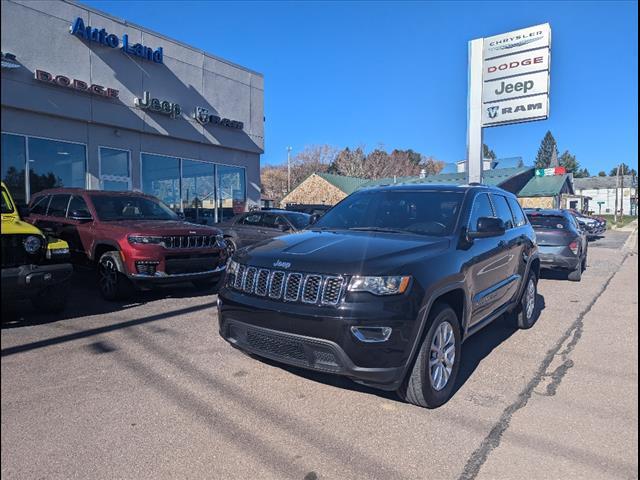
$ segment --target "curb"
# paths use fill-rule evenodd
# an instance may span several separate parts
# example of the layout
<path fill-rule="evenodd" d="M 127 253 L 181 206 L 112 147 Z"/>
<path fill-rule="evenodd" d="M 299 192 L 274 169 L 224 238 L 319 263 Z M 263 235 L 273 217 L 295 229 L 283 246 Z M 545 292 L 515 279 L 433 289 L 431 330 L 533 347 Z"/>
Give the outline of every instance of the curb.
<path fill-rule="evenodd" d="M 638 230 L 637 226 L 631 233 L 624 244 L 622 248 L 622 251 L 627 252 L 632 252 L 636 243 Z"/>

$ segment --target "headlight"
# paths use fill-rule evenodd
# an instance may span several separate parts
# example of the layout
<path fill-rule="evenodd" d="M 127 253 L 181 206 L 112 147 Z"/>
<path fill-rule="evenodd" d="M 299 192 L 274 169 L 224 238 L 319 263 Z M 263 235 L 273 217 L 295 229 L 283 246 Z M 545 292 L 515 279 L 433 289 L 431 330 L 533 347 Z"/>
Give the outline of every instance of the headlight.
<path fill-rule="evenodd" d="M 391 295 L 404 293 L 408 287 L 411 277 L 409 276 L 355 276 L 351 278 L 348 287 L 348 291 L 357 292 L 368 292 L 377 295 Z"/>
<path fill-rule="evenodd" d="M 42 245 L 42 239 L 37 236 L 27 236 L 23 241 L 23 245 L 26 252 L 30 254 L 35 254 L 41 249 Z"/>
<path fill-rule="evenodd" d="M 154 244 L 156 245 L 163 244 L 163 237 L 151 236 L 129 236 L 128 239 L 129 243 L 134 244 Z"/>
<path fill-rule="evenodd" d="M 227 265 L 227 273 L 230 275 L 235 275 L 238 269 L 239 264 L 229 258 Z"/>

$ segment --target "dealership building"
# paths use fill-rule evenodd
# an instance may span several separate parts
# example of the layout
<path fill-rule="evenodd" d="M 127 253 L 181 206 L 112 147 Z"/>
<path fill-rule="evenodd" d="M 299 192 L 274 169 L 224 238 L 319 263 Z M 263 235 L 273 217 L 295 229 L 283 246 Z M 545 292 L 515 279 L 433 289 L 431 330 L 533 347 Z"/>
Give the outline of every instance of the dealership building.
<path fill-rule="evenodd" d="M 215 223 L 260 203 L 260 159 L 264 146 L 263 75 L 152 31 L 68 0 L 46 1 L 2 0 L 2 87 L 1 104 L 2 126 L 2 178 L 18 201 L 27 202 L 36 191 L 59 186 L 121 191 L 134 190 L 155 195 L 176 211 L 182 211 L 189 219 L 196 212 L 201 223 Z"/>

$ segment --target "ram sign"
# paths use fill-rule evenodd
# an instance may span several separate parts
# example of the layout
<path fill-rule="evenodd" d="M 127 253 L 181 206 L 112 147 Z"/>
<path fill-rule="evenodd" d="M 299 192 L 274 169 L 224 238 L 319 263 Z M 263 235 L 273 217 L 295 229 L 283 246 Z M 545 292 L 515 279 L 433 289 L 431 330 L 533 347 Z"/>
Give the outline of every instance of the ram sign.
<path fill-rule="evenodd" d="M 482 126 L 487 127 L 529 121 L 547 119 L 549 112 L 549 80 L 551 35 L 549 23 L 527 28 L 483 39 L 482 108 Z"/>

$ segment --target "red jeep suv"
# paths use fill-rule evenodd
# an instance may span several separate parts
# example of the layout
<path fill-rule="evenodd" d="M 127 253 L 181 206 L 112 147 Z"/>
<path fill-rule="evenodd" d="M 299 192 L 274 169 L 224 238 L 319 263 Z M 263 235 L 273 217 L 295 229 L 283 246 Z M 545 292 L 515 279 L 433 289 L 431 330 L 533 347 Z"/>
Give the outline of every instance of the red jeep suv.
<path fill-rule="evenodd" d="M 105 299 L 112 300 L 123 298 L 135 287 L 148 288 L 160 283 L 191 282 L 200 287 L 212 286 L 223 273 L 227 258 L 220 230 L 207 226 L 193 224 L 185 221 L 155 197 L 135 192 L 120 192 L 98 191 L 70 188 L 61 188 L 42 191 L 34 195 L 29 206 L 29 216 L 27 220 L 45 231 L 54 232 L 69 243 L 72 263 L 97 265 L 100 292 Z"/>

